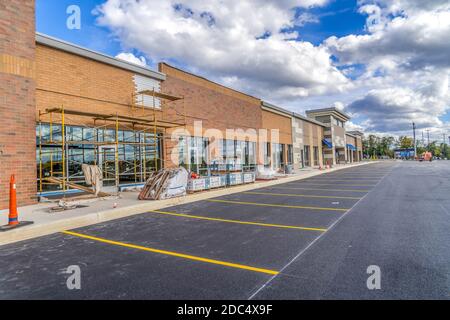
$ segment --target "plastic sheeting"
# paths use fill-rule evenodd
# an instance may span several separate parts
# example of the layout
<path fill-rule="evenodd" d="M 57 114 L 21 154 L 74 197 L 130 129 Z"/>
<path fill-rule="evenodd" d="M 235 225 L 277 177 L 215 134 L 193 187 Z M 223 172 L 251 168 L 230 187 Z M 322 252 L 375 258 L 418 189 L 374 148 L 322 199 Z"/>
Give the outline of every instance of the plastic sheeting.
<path fill-rule="evenodd" d="M 188 172 L 185 168 L 181 167 L 173 171 L 162 193 L 161 194 L 160 199 L 166 199 L 184 196 L 186 195 L 188 180 Z"/>
<path fill-rule="evenodd" d="M 260 164 L 257 169 L 257 171 L 256 178 L 262 180 L 270 180 L 275 179 L 275 177 L 276 171 L 272 170 L 274 169 L 266 168 Z"/>

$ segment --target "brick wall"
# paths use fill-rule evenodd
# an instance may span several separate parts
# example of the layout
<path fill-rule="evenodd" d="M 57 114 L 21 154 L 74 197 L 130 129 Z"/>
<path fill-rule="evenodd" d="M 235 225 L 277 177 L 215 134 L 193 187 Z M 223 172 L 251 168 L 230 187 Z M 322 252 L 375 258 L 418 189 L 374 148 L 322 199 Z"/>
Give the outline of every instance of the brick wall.
<path fill-rule="evenodd" d="M 45 109 L 63 106 L 68 109 L 103 114 L 118 114 L 126 116 L 140 116 L 149 117 L 150 112 L 131 108 L 132 95 L 135 90 L 133 79 L 134 73 L 130 71 L 122 69 L 69 53 L 42 45 L 38 45 L 36 52 L 36 70 L 37 76 L 36 81 L 37 85 L 36 96 L 36 118 L 39 111 L 45 111 Z M 68 116 L 66 120 L 68 124 L 80 124 L 93 125 L 92 118 Z M 48 121 L 50 116 L 46 116 L 41 120 Z"/>
<path fill-rule="evenodd" d="M 247 139 L 254 141 L 256 137 L 245 134 L 262 128 L 262 113 L 260 100 L 215 83 L 203 78 L 175 68 L 163 63 L 159 64 L 159 71 L 167 74 L 167 80 L 162 83 L 162 91 L 178 96 L 184 97 L 184 101 L 178 101 L 171 104 L 179 113 L 183 113 L 183 107 L 187 116 L 186 121 L 187 125 L 186 128 L 193 137 L 194 133 L 193 126 L 195 121 L 202 121 L 203 132 L 199 133 L 198 135 L 210 136 L 207 131 L 211 133 L 211 129 L 215 129 L 221 132 L 224 137 L 227 129 L 242 129 L 242 134 L 237 136 L 236 139 L 243 140 Z M 177 143 L 166 138 L 165 159 L 167 160 L 171 158 L 171 152 Z M 170 167 L 177 165 L 170 161 L 165 166 Z"/>
<path fill-rule="evenodd" d="M 0 209 L 8 208 L 9 201 L 9 181 L 11 173 L 16 175 L 18 205 L 21 206 L 35 203 L 36 187 L 36 160 L 35 137 L 35 82 L 34 78 L 35 70 L 35 5 L 34 0 L 10 0 L 0 2 L 0 116 L 1 120 L 0 131 Z"/>
<path fill-rule="evenodd" d="M 291 117 L 283 116 L 279 114 L 265 110 L 262 110 L 262 128 L 270 130 L 279 130 L 279 143 L 284 144 L 292 144 L 292 126 Z M 270 132 L 269 137 L 270 139 Z"/>

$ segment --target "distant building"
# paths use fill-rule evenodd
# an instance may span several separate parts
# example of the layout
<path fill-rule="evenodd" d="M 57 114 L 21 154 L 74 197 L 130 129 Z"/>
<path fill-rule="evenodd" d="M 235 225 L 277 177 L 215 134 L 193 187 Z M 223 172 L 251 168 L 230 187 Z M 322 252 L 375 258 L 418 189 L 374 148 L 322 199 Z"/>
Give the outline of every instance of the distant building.
<path fill-rule="evenodd" d="M 394 157 L 397 159 L 413 159 L 415 154 L 414 152 L 414 148 L 399 148 L 394 150 Z"/>
<path fill-rule="evenodd" d="M 352 151 L 356 151 L 356 147 L 350 144 L 347 144 L 347 136 L 345 130 L 345 124 L 350 118 L 349 116 L 335 107 L 327 108 L 311 110 L 306 111 L 307 118 L 308 117 L 325 124 L 326 127 L 324 131 L 324 138 L 323 142 L 325 146 L 324 151 L 324 160 L 325 164 L 332 164 L 345 163 L 349 161 L 349 156 L 348 149 L 352 149 Z"/>

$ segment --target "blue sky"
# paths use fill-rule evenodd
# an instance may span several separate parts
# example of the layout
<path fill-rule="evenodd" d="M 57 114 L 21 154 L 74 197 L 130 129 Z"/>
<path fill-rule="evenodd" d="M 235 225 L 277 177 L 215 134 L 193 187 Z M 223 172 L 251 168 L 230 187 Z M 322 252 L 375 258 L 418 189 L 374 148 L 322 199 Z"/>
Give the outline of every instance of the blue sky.
<path fill-rule="evenodd" d="M 308 12 L 318 17 L 320 21 L 317 23 L 309 23 L 302 27 L 298 28 L 302 40 L 308 41 L 316 45 L 318 45 L 327 38 L 334 35 L 339 37 L 351 34 L 364 34 L 365 17 L 357 12 L 356 0 L 340 0 L 331 2 L 326 7 L 318 7 L 307 10 L 299 10 L 299 12 Z"/>
<path fill-rule="evenodd" d="M 369 132 L 395 134 L 409 133 L 412 121 L 421 130 L 430 129 L 432 135 L 441 136 L 443 131 L 450 131 L 450 92 L 449 87 L 450 61 L 450 41 L 442 41 L 442 34 L 450 34 L 450 3 L 446 0 L 281 0 L 209 0 L 205 2 L 194 0 L 36 0 L 36 31 L 100 52 L 136 63 L 144 62 L 155 69 L 157 62 L 164 61 L 280 106 L 301 113 L 310 108 L 337 106 L 352 115 L 351 129 L 360 129 Z M 81 30 L 69 30 L 66 26 L 66 8 L 71 5 L 79 5 L 82 15 Z"/>
<path fill-rule="evenodd" d="M 43 0 L 36 0 L 36 30 L 42 33 L 103 53 L 111 55 L 117 54 L 120 50 L 120 43 L 114 39 L 106 28 L 101 27 L 96 24 L 96 18 L 92 13 L 96 6 L 105 1 L 99 0 Z M 71 5 L 78 5 L 81 10 L 81 16 L 82 22 L 80 30 L 69 30 L 66 26 L 66 21 L 69 15 L 65 11 Z"/>
<path fill-rule="evenodd" d="M 96 7 L 106 1 L 104 0 L 36 0 L 36 27 L 37 31 L 75 44 L 97 51 L 114 56 L 122 51 L 120 42 L 112 36 L 109 29 L 101 26 L 96 23 L 97 16 L 93 12 Z M 334 35 L 339 37 L 351 34 L 364 34 L 365 17 L 357 12 L 356 0 L 340 0 L 338 1 L 331 1 L 326 7 L 317 7 L 305 10 L 301 8 L 297 10 L 298 14 L 306 12 L 316 15 L 321 20 L 318 22 L 308 23 L 303 26 L 294 29 L 298 31 L 300 35 L 299 39 L 318 45 L 327 38 Z M 67 17 L 66 10 L 69 5 L 77 5 L 81 8 L 82 26 L 80 30 L 69 30 L 66 26 Z M 135 54 L 140 54 L 139 50 L 134 49 Z"/>

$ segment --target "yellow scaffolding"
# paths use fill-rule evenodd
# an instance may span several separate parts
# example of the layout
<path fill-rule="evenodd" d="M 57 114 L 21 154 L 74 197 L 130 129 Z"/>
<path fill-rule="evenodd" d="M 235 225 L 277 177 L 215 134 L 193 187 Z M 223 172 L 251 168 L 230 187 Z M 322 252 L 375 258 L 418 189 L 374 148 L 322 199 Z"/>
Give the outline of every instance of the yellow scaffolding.
<path fill-rule="evenodd" d="M 119 146 L 133 146 L 134 160 L 128 161 L 124 156 L 124 162 L 133 163 L 134 182 L 145 182 L 152 172 L 159 169 L 158 161 L 164 168 L 166 159 L 161 156 L 164 146 L 164 139 L 169 138 L 165 132 L 169 129 L 186 126 L 186 120 L 184 98 L 171 95 L 153 90 L 145 90 L 132 95 L 131 112 L 132 116 L 119 115 L 118 113 L 112 114 L 105 114 L 68 109 L 63 106 L 54 108 L 47 108 L 45 112 L 39 111 L 38 123 L 39 127 L 39 190 L 42 194 L 44 185 L 61 185 L 64 197 L 68 188 L 78 188 L 70 180 L 69 166 L 70 158 L 68 152 L 71 145 L 94 145 L 94 160 L 96 165 L 99 155 L 99 147 L 115 145 L 114 159 L 115 169 L 113 173 L 108 171 L 106 161 L 104 174 L 115 181 L 115 186 L 119 187 L 121 175 L 129 173 L 120 171 L 120 161 Z M 94 140 L 74 140 L 67 137 L 66 127 L 70 121 L 70 126 L 76 126 L 95 130 Z M 53 138 L 55 119 L 59 120 L 61 127 L 61 140 L 56 142 Z M 43 158 L 44 154 L 50 157 L 49 175 L 43 176 Z M 127 141 L 124 136 L 121 142 L 119 136 L 119 130 L 132 132 L 134 141 Z M 48 124 L 50 132 L 48 141 L 44 141 L 41 127 L 44 123 Z M 182 113 L 169 103 L 179 100 L 183 100 Z M 177 119 L 169 118 L 163 113 L 170 108 L 174 109 Z M 114 141 L 105 141 L 107 136 L 104 130 L 114 130 Z M 93 122 L 93 127 L 83 122 L 78 123 L 72 119 L 90 118 Z M 55 147 L 61 155 L 61 161 L 54 161 Z M 145 105 L 145 96 L 152 97 L 152 106 Z M 146 158 L 153 159 L 155 167 L 148 167 Z M 43 146 L 51 146 L 50 151 L 46 153 L 43 152 Z M 61 164 L 61 171 L 54 171 L 54 165 Z M 103 141 L 99 141 L 99 130 L 102 130 Z M 148 140 L 147 133 L 153 133 L 152 137 Z M 159 99 L 160 106 L 156 105 L 156 99 Z M 103 124 L 97 125 L 100 120 Z"/>

